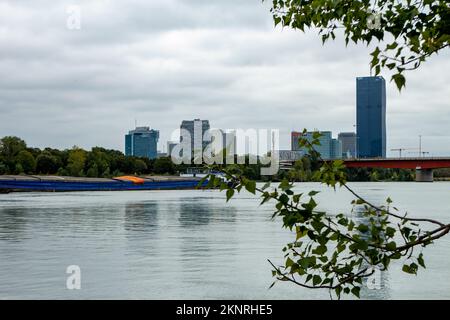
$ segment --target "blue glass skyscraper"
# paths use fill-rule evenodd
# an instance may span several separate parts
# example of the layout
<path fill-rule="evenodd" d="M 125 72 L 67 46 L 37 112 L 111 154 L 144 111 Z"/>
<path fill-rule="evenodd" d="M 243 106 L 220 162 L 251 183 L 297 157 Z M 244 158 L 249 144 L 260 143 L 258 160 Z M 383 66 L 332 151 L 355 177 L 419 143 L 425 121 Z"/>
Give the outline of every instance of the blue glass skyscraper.
<path fill-rule="evenodd" d="M 125 137 L 125 154 L 128 156 L 145 157 L 151 159 L 155 159 L 157 156 L 157 145 L 159 138 L 159 131 L 151 129 L 151 131 L 149 127 L 137 127 L 136 129 L 129 132 Z"/>
<path fill-rule="evenodd" d="M 357 77 L 357 123 L 357 155 L 361 158 L 386 158 L 386 90 L 385 79 L 379 75 L 375 77 Z"/>

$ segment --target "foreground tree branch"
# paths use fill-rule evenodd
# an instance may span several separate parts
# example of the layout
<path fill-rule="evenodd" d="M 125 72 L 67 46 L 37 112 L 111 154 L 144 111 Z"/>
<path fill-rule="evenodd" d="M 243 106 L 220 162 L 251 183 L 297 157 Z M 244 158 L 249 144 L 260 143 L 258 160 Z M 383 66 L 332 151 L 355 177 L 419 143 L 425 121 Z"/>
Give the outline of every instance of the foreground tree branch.
<path fill-rule="evenodd" d="M 373 275 L 375 267 L 382 271 L 387 270 L 393 260 L 403 259 L 403 272 L 417 274 L 419 267 L 426 268 L 422 249 L 450 232 L 450 224 L 427 218 L 414 218 L 392 212 L 399 210 L 392 206 L 392 200 L 388 198 L 385 205 L 376 205 L 367 201 L 347 184 L 343 161 L 337 160 L 332 162 L 323 160 L 313 147 L 319 144 L 320 133 L 314 133 L 312 141 L 300 138 L 299 145 L 308 151 L 307 157 L 318 158 L 322 165 L 314 173 L 315 179 L 332 188 L 341 187 L 354 195 L 351 213 L 332 215 L 317 209 L 315 197 L 319 192 L 312 190 L 307 193 L 295 193 L 293 189 L 294 185 L 292 181 L 284 180 L 275 187 L 268 183 L 261 187 L 257 187 L 256 182 L 244 176 L 244 165 L 219 165 L 209 166 L 212 170 L 223 173 L 225 180 L 214 174 L 209 175 L 202 180 L 200 186 L 208 179 L 208 186 L 226 190 L 227 201 L 243 189 L 253 194 L 259 194 L 262 199 L 261 205 L 271 201 L 276 202 L 273 218 L 278 217 L 282 219 L 284 227 L 294 232 L 295 240 L 287 244 L 283 249 L 285 259 L 283 265 L 277 266 L 269 261 L 273 268 L 273 275 L 277 281 L 287 281 L 309 289 L 328 289 L 339 299 L 342 293 L 359 296 L 363 280 Z M 414 253 L 417 248 L 421 249 L 419 253 Z M 429 225 L 437 227 L 429 229 Z"/>
<path fill-rule="evenodd" d="M 372 58 L 370 64 L 371 70 L 377 75 L 384 69 L 394 71 L 391 80 L 395 82 L 400 91 L 406 82 L 404 72 L 417 69 L 432 55 L 450 47 L 450 2 L 446 0 L 379 0 L 375 1 L 367 0 L 271 0 L 272 5 L 271 10 L 275 24 L 303 31 L 308 28 L 314 28 L 318 30 L 323 43 L 327 42 L 330 38 L 334 41 L 339 34 L 335 31 L 342 30 L 346 45 L 351 41 L 356 44 L 361 43 L 368 45 L 373 41 L 378 43 L 371 54 Z"/>

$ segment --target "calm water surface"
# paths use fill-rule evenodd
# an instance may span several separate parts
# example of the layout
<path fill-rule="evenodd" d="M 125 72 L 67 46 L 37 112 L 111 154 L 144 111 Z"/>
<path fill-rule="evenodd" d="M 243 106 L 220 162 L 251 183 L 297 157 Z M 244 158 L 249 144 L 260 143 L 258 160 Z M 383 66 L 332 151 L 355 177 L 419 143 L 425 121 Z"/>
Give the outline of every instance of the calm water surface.
<path fill-rule="evenodd" d="M 292 239 L 292 234 L 282 228 L 279 220 L 271 221 L 273 203 L 259 207 L 259 200 L 246 192 L 227 204 L 224 199 L 225 195 L 217 191 L 179 191 L 68 193 L 31 193 L 0 195 L 0 299 L 174 299 L 329 299 L 328 291 L 303 289 L 287 283 L 279 283 L 269 290 L 272 281 L 271 268 L 267 261 L 282 262 L 283 255 L 281 251 L 283 245 Z M 424 250 L 427 266 L 427 271 L 421 270 L 418 276 L 408 276 L 400 271 L 402 265 L 396 265 L 387 273 L 382 273 L 382 286 L 380 290 L 362 289 L 362 299 L 450 299 L 450 235 Z M 450 221 L 450 182 L 429 183 L 354 183 L 353 187 L 373 202 L 380 203 L 390 195 L 396 206 L 414 215 Z M 350 211 L 351 195 L 342 190 L 335 192 L 313 183 L 297 184 L 297 190 L 323 190 L 319 197 L 321 207 L 334 213 Z M 81 269 L 82 290 L 66 290 L 66 267 L 77 264 Z"/>

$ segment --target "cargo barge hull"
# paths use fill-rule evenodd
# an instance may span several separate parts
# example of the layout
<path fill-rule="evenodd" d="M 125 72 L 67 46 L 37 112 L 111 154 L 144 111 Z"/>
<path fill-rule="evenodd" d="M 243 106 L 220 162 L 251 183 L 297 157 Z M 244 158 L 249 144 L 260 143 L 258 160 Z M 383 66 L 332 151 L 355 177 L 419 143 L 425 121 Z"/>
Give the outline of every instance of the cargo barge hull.
<path fill-rule="evenodd" d="M 137 183 L 130 181 L 126 181 L 111 179 L 97 179 L 81 178 L 63 177 L 59 178 L 39 177 L 34 176 L 30 177 L 8 177 L 2 176 L 0 179 L 0 193 L 19 192 L 59 192 L 82 191 L 126 191 L 149 190 L 166 190 L 193 189 L 197 187 L 199 183 L 199 179 L 181 179 L 177 177 L 161 179 L 143 179 L 143 182 Z"/>

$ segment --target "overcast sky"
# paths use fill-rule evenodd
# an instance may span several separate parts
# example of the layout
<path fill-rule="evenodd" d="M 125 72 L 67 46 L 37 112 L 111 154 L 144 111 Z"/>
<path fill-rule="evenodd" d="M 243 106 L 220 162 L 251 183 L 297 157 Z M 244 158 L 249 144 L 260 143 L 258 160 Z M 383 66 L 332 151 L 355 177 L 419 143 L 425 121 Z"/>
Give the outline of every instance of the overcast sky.
<path fill-rule="evenodd" d="M 334 135 L 342 131 L 352 131 L 355 123 L 355 77 L 369 75 L 369 48 L 350 46 L 346 48 L 342 37 L 323 46 L 315 31 L 304 33 L 274 27 L 267 3 L 262 4 L 260 0 L 93 0 L 80 1 L 27 0 L 1 0 L 0 5 L 0 136 L 15 135 L 25 139 L 29 146 L 67 148 L 77 145 L 86 148 L 98 146 L 123 150 L 125 133 L 134 127 L 134 122 L 160 130 L 160 149 L 164 149 L 167 140 L 183 119 L 208 119 L 213 128 L 279 128 L 281 135 L 281 148 L 289 148 L 289 131 L 305 128 L 333 131 Z M 448 49 L 424 64 L 420 70 L 407 74 L 407 88 L 399 93 L 387 74 L 387 114 L 388 148 L 418 147 L 418 134 L 423 135 L 423 149 L 435 155 L 450 155 L 450 57 Z M 81 9 L 81 30 L 67 28 L 68 14 L 67 7 L 78 4 Z"/>

